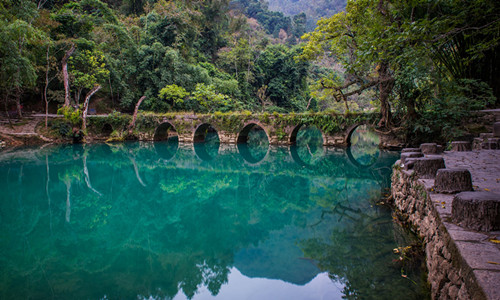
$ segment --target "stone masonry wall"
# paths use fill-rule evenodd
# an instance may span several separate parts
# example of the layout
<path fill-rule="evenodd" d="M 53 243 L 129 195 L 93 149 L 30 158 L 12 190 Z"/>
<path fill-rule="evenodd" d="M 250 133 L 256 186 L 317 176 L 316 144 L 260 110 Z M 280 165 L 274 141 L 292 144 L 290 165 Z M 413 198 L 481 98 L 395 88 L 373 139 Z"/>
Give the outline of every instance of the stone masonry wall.
<path fill-rule="evenodd" d="M 417 232 L 423 240 L 425 246 L 426 260 L 428 271 L 428 280 L 431 286 L 431 294 L 433 299 L 488 299 L 477 283 L 473 274 L 473 270 L 464 262 L 455 243 L 451 237 L 444 223 L 447 220 L 442 220 L 436 206 L 445 207 L 441 202 L 431 199 L 430 195 L 433 180 L 427 180 L 419 179 L 411 172 L 401 169 L 397 161 L 393 168 L 392 183 L 392 195 L 396 208 L 406 217 L 408 222 L 415 227 Z"/>

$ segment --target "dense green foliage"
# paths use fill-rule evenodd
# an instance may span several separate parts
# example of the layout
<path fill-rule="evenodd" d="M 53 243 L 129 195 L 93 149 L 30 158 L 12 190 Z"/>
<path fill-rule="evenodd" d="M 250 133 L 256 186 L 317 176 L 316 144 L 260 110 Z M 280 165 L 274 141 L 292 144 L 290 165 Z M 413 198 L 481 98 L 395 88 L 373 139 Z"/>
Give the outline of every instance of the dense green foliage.
<path fill-rule="evenodd" d="M 460 129 L 471 110 L 479 109 L 496 102 L 490 87 L 496 88 L 498 78 L 492 70 L 498 68 L 498 60 L 493 59 L 500 51 L 500 33 L 499 2 L 490 0 L 469 2 L 447 1 L 414 1 L 410 3 L 403 1 L 384 1 L 364 0 L 360 1 L 349 1 L 345 11 L 330 18 L 321 20 L 314 32 L 305 36 L 309 40 L 304 52 L 304 57 L 309 58 L 326 55 L 334 58 L 342 67 L 339 71 L 329 73 L 316 81 L 324 89 L 329 89 L 337 100 L 347 102 L 351 96 L 360 95 L 376 87 L 378 106 L 383 116 L 379 125 L 391 128 L 397 126 L 415 143 L 421 138 L 450 140 L 463 134 Z M 395 112 L 401 121 L 392 120 Z M 489 82 L 489 86 L 480 81 Z"/>
<path fill-rule="evenodd" d="M 107 0 L 53 1 L 5 0 L 0 5 L 0 92 L 3 111 L 20 114 L 22 106 L 32 110 L 57 112 L 57 106 L 78 105 L 93 95 L 92 89 L 101 87 L 90 102 L 90 109 L 103 114 L 114 110 L 131 113 L 140 97 L 146 97 L 139 109 L 161 113 L 176 111 L 191 111 L 199 113 L 236 111 L 271 112 L 335 111 L 340 113 L 378 111 L 381 115 L 380 127 L 397 128 L 412 142 L 425 138 L 448 140 L 464 134 L 462 123 L 471 110 L 493 106 L 500 93 L 498 78 L 500 39 L 499 5 L 497 1 L 485 0 L 469 2 L 447 1 L 386 1 L 364 0 L 348 1 L 345 11 L 319 21 L 315 31 L 304 35 L 307 44 L 300 45 L 300 37 L 306 30 L 306 21 L 341 5 L 327 1 L 311 1 L 307 9 L 304 1 L 272 2 L 272 8 L 281 5 L 281 10 L 302 7 L 305 14 L 290 10 L 285 14 L 269 10 L 267 1 L 252 0 L 170 1 Z"/>

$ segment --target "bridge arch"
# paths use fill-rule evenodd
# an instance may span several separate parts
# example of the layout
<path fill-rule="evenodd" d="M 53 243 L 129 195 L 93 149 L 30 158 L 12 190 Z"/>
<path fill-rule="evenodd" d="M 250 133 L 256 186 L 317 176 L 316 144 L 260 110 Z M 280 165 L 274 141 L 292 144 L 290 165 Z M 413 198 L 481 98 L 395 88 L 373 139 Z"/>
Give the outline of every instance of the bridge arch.
<path fill-rule="evenodd" d="M 253 120 L 244 124 L 243 128 L 238 132 L 237 141 L 238 144 L 245 143 L 247 143 L 249 134 L 252 130 L 259 128 L 265 132 L 267 139 L 268 142 L 270 142 L 270 137 L 269 130 L 263 125 L 260 122 Z"/>
<path fill-rule="evenodd" d="M 351 141 L 353 133 L 361 126 L 366 126 L 369 128 L 374 128 L 370 123 L 366 122 L 359 122 L 359 123 L 352 125 L 351 126 L 347 128 L 346 133 L 345 144 L 346 142 L 347 146 L 351 146 Z M 380 136 L 379 137 L 380 139 Z"/>
<path fill-rule="evenodd" d="M 210 161 L 214 159 L 219 153 L 220 143 L 220 139 L 218 131 L 215 127 L 208 123 L 200 123 L 196 128 L 193 134 L 194 150 L 196 156 L 203 161 Z"/>
<path fill-rule="evenodd" d="M 156 127 L 154 135 L 154 141 L 164 141 L 169 139 L 169 137 L 176 136 L 177 136 L 177 132 L 171 122 L 166 121 L 162 123 L 157 127 Z"/>
<path fill-rule="evenodd" d="M 193 142 L 196 143 L 205 142 L 208 133 L 213 133 L 213 134 L 217 135 L 217 140 L 218 138 L 220 142 L 219 131 L 214 126 L 208 123 L 200 123 L 195 129 L 193 135 Z"/>
<path fill-rule="evenodd" d="M 111 124 L 110 123 L 106 123 L 102 126 L 101 131 L 101 135 L 104 136 L 110 136 L 112 134 L 113 130 L 113 128 Z"/>
<path fill-rule="evenodd" d="M 290 145 L 295 145 L 297 141 L 297 136 L 300 130 L 303 126 L 314 126 L 321 134 L 323 145 L 326 145 L 327 143 L 326 135 L 321 131 L 321 129 L 316 126 L 312 125 L 309 125 L 304 123 L 300 123 L 294 127 L 290 134 L 289 139 L 288 141 Z"/>

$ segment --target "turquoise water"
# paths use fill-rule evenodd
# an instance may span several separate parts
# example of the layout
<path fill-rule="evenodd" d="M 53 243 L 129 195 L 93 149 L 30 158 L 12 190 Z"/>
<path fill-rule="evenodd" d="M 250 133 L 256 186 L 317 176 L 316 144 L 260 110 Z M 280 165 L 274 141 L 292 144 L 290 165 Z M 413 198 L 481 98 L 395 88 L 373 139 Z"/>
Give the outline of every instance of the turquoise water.
<path fill-rule="evenodd" d="M 175 138 L 165 142 L 50 146 L 42 148 L 26 148 L 0 153 L 0 225 L 0 299 L 338 299 L 343 297 L 355 299 L 419 299 L 418 273 L 405 278 L 392 250 L 406 239 L 392 220 L 390 209 L 375 204 L 389 184 L 390 167 L 397 157 L 396 153 L 377 151 L 359 153 L 355 146 L 350 150 L 321 147 L 311 139 L 291 147 L 273 147 L 264 142 L 245 145 L 220 145 L 217 138 L 208 136 L 205 143 L 192 145 L 178 144 Z"/>

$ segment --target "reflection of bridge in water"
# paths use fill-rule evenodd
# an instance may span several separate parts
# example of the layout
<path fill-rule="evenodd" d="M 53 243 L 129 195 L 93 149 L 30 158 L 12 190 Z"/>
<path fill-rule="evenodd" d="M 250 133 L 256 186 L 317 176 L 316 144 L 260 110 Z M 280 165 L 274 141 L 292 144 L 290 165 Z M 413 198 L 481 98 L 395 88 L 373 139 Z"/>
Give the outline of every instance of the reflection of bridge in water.
<path fill-rule="evenodd" d="M 389 167 L 395 159 L 396 155 L 394 152 L 382 151 L 375 152 L 376 157 L 373 158 L 371 165 L 364 165 L 358 162 L 351 152 L 350 148 L 321 147 L 312 157 L 305 147 L 294 146 L 280 146 L 266 145 L 253 148 L 245 144 L 208 144 L 200 143 L 196 144 L 159 142 L 155 143 L 141 143 L 141 147 L 135 150 L 138 156 L 149 156 L 148 163 L 144 160 L 142 163 L 160 164 L 167 168 L 178 169 L 194 169 L 203 171 L 237 173 L 271 173 L 275 175 L 312 176 L 327 176 L 331 178 L 358 178 L 379 180 L 391 172 Z M 197 163 L 193 164 L 192 156 L 197 158 Z M 239 166 L 238 170 L 234 169 L 235 164 Z"/>

